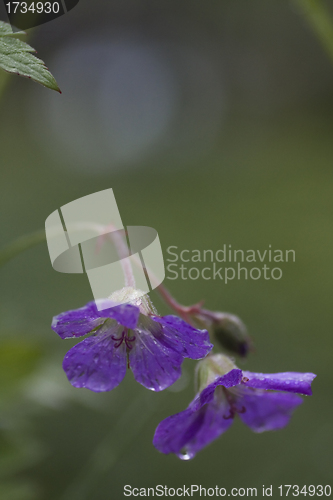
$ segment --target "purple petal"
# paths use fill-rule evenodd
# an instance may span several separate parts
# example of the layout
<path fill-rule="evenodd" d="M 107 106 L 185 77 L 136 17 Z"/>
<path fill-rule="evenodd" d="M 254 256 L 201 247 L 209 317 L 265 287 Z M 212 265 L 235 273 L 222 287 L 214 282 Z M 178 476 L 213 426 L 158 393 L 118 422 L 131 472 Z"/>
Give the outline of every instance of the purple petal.
<path fill-rule="evenodd" d="M 196 329 L 176 316 L 170 315 L 162 317 L 153 316 L 152 319 L 162 325 L 163 329 L 163 334 L 171 346 L 184 357 L 195 359 L 200 359 L 205 357 L 211 350 L 213 346 L 209 341 L 209 335 L 207 330 L 202 330 Z"/>
<path fill-rule="evenodd" d="M 167 418 L 160 423 L 157 428 L 154 436 L 153 443 L 156 448 L 164 454 L 175 453 L 179 458 L 186 459 L 194 458 L 195 454 L 219 436 L 229 428 L 233 420 L 224 418 L 224 415 L 228 414 L 228 406 L 225 400 L 219 402 L 215 401 L 205 405 L 198 410 L 193 410 L 192 405 L 186 410 L 182 412 Z"/>
<path fill-rule="evenodd" d="M 312 395 L 311 384 L 316 375 L 312 373 L 307 373 L 289 372 L 269 374 L 255 373 L 244 371 L 242 375 L 250 380 L 244 383 L 246 386 L 254 388 L 270 390 L 277 390 L 303 394 L 308 395 Z"/>
<path fill-rule="evenodd" d="M 239 415 L 242 421 L 254 431 L 259 432 L 281 429 L 287 425 L 291 417 L 293 410 L 303 402 L 302 398 L 295 394 L 287 393 L 262 391 L 258 390 L 244 389 L 246 392 L 238 402 L 246 408 L 246 412 Z"/>
<path fill-rule="evenodd" d="M 137 324 L 140 312 L 138 307 L 128 304 L 123 304 L 117 305 L 111 308 L 98 311 L 95 302 L 90 302 L 83 307 L 75 310 L 71 310 L 60 314 L 54 317 L 52 323 L 51 328 L 62 338 L 80 337 L 90 332 L 95 328 L 103 324 L 106 318 L 112 318 L 122 325 L 129 328 L 134 328 Z"/>
<path fill-rule="evenodd" d="M 105 318 L 106 317 L 114 319 L 120 324 L 128 328 L 133 329 L 137 326 L 138 320 L 140 313 L 140 308 L 131 304 L 119 304 L 110 308 L 97 311 L 97 307 L 96 310 L 98 315 Z"/>
<path fill-rule="evenodd" d="M 234 369 L 229 372 L 223 376 L 216 378 L 214 382 L 207 386 L 200 394 L 191 404 L 195 404 L 196 401 L 198 401 L 196 408 L 197 409 L 205 404 L 209 403 L 213 399 L 215 390 L 217 386 L 224 386 L 225 388 L 229 388 L 237 385 L 241 383 L 242 378 L 243 374 L 242 370 L 238 369 Z"/>
<path fill-rule="evenodd" d="M 119 337 L 121 333 L 121 327 L 116 327 L 111 330 L 102 327 L 100 333 L 85 339 L 69 350 L 64 359 L 63 364 L 63 368 L 69 380 L 74 387 L 90 389 L 95 392 L 109 391 L 116 387 L 121 382 L 125 375 L 126 371 L 126 345 L 123 341 L 119 347 L 114 347 L 117 343 L 112 337 Z"/>
<path fill-rule="evenodd" d="M 64 312 L 54 317 L 51 326 L 52 329 L 62 338 L 80 337 L 88 333 L 95 328 L 103 323 L 105 319 L 99 316 L 94 302 L 90 302 L 81 308 Z"/>
<path fill-rule="evenodd" d="M 161 391 L 173 384 L 181 376 L 181 365 L 183 358 L 180 354 L 172 349 L 168 344 L 164 342 L 163 338 L 156 338 L 149 332 L 141 329 L 134 331 L 135 339 L 132 349 L 129 354 L 130 367 L 137 382 L 149 389 L 156 391 Z"/>

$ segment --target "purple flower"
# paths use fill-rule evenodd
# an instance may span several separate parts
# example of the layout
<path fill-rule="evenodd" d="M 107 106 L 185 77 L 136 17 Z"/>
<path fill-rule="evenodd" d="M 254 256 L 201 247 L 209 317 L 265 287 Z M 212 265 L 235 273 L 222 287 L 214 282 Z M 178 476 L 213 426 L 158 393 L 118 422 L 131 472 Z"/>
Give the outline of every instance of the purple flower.
<path fill-rule="evenodd" d="M 153 307 L 147 296 L 133 301 L 129 304 L 122 304 L 100 311 L 92 301 L 82 308 L 62 313 L 53 318 L 52 329 L 62 338 L 80 337 L 88 333 L 92 334 L 69 350 L 63 361 L 63 368 L 69 380 L 74 387 L 87 388 L 95 392 L 108 391 L 116 387 L 124 378 L 127 366 L 131 368 L 136 380 L 148 389 L 160 391 L 172 385 L 181 375 L 181 365 L 185 357 L 195 359 L 202 359 L 212 348 L 207 331 L 195 329 L 176 316 L 160 317 L 154 314 Z"/>
<path fill-rule="evenodd" d="M 157 427 L 153 442 L 154 446 L 160 451 L 166 454 L 175 453 L 180 459 L 191 459 L 199 451 L 218 437 L 230 427 L 237 413 L 242 421 L 255 432 L 260 432 L 279 429 L 287 426 L 293 410 L 304 401 L 295 393 L 311 395 L 311 383 L 316 375 L 309 373 L 300 373 L 292 372 L 269 374 L 255 373 L 239 370 L 230 359 L 222 355 L 207 356 L 200 364 L 198 373 L 201 384 L 200 391 L 186 410 L 165 419 Z"/>

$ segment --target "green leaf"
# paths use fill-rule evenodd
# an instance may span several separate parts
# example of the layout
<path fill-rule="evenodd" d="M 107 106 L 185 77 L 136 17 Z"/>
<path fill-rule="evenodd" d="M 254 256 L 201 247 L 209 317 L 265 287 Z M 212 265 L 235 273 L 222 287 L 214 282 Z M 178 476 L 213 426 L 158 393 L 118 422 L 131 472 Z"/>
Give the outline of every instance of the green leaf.
<path fill-rule="evenodd" d="M 49 71 L 44 62 L 31 53 L 36 51 L 26 43 L 15 37 L 26 34 L 22 32 L 13 33 L 10 25 L 1 21 L 0 22 L 0 68 L 1 68 L 10 73 L 14 73 L 32 79 L 48 88 L 61 92 L 54 77 Z"/>
<path fill-rule="evenodd" d="M 24 35 L 27 34 L 23 31 L 16 32 L 14 33 L 10 24 L 0 21 L 0 36 L 11 36 Z"/>

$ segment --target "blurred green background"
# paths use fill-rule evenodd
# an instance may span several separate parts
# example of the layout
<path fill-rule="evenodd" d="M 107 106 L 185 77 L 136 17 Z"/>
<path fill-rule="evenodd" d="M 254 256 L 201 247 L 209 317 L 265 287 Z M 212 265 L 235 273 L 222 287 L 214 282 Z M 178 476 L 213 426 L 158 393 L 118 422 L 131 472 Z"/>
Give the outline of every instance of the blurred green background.
<path fill-rule="evenodd" d="M 0 294 L 0 448 L 1 500 L 98 500 L 123 498 L 123 486 L 144 487 L 200 484 L 207 487 L 257 487 L 260 497 L 262 485 L 274 485 L 276 498 L 279 484 L 328 484 L 332 478 L 333 446 L 332 400 L 333 172 L 333 65 L 293 3 L 273 1 L 121 1 L 83 1 L 68 15 L 31 31 L 29 41 L 54 74 L 63 92 L 61 96 L 23 79 L 12 77 L 1 104 L 0 162 L 1 245 L 44 226 L 45 218 L 62 204 L 112 186 L 125 225 L 148 225 L 158 230 L 165 257 L 170 244 L 182 249 L 220 249 L 224 244 L 243 249 L 295 249 L 296 263 L 282 264 L 282 280 L 235 280 L 227 284 L 217 281 L 165 280 L 165 284 L 184 305 L 205 299 L 206 308 L 237 313 L 247 325 L 256 349 L 239 367 L 258 372 L 309 371 L 319 374 L 313 385 L 314 395 L 305 399 L 285 430 L 255 435 L 237 419 L 228 432 L 188 463 L 158 453 L 151 444 L 154 431 L 160 420 L 185 408 L 194 395 L 193 381 L 194 361 L 184 362 L 182 381 L 162 393 L 152 394 L 135 382 L 130 371 L 121 385 L 110 393 L 97 394 L 70 386 L 61 367 L 63 356 L 76 341 L 63 341 L 49 328 L 53 315 L 83 305 L 93 298 L 86 276 L 56 273 L 52 268 L 45 243 L 22 254 L 1 269 Z M 151 296 L 161 315 L 171 313 L 154 291 Z"/>

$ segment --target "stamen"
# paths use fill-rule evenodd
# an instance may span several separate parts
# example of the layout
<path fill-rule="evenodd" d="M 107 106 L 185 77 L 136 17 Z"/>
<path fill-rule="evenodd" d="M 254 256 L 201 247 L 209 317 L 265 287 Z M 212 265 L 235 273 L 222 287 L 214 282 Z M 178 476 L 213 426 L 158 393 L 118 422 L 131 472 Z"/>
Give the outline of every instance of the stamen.
<path fill-rule="evenodd" d="M 115 346 L 115 348 L 121 347 L 120 346 L 124 340 L 126 332 L 126 330 L 124 330 L 121 335 L 122 336 L 118 338 L 113 335 L 111 336 L 112 340 L 116 341 Z"/>
<path fill-rule="evenodd" d="M 117 337 L 113 335 L 111 337 L 115 342 L 114 346 L 116 348 L 120 347 L 123 342 L 125 342 L 127 349 L 131 350 L 133 347 L 133 345 L 131 343 L 135 341 L 136 337 L 134 335 L 132 336 L 128 336 L 128 330 L 125 328 L 122 333 L 120 337 Z"/>
<path fill-rule="evenodd" d="M 125 337 L 125 342 L 128 349 L 131 350 L 133 347 L 134 346 L 129 343 L 132 342 L 137 338 L 134 336 L 132 337 Z"/>
<path fill-rule="evenodd" d="M 231 408 L 230 407 L 229 414 L 230 415 L 225 416 L 227 415 L 223 415 L 223 418 L 227 420 L 233 418 L 234 418 L 235 413 L 233 412 Z"/>
<path fill-rule="evenodd" d="M 245 413 L 246 411 L 245 405 L 240 408 L 241 409 L 237 408 L 234 396 L 224 387 L 222 385 L 222 388 L 226 398 L 229 405 L 229 414 L 227 415 L 223 415 L 223 418 L 227 420 L 228 419 L 234 418 L 234 417 L 236 413 L 241 414 Z"/>

